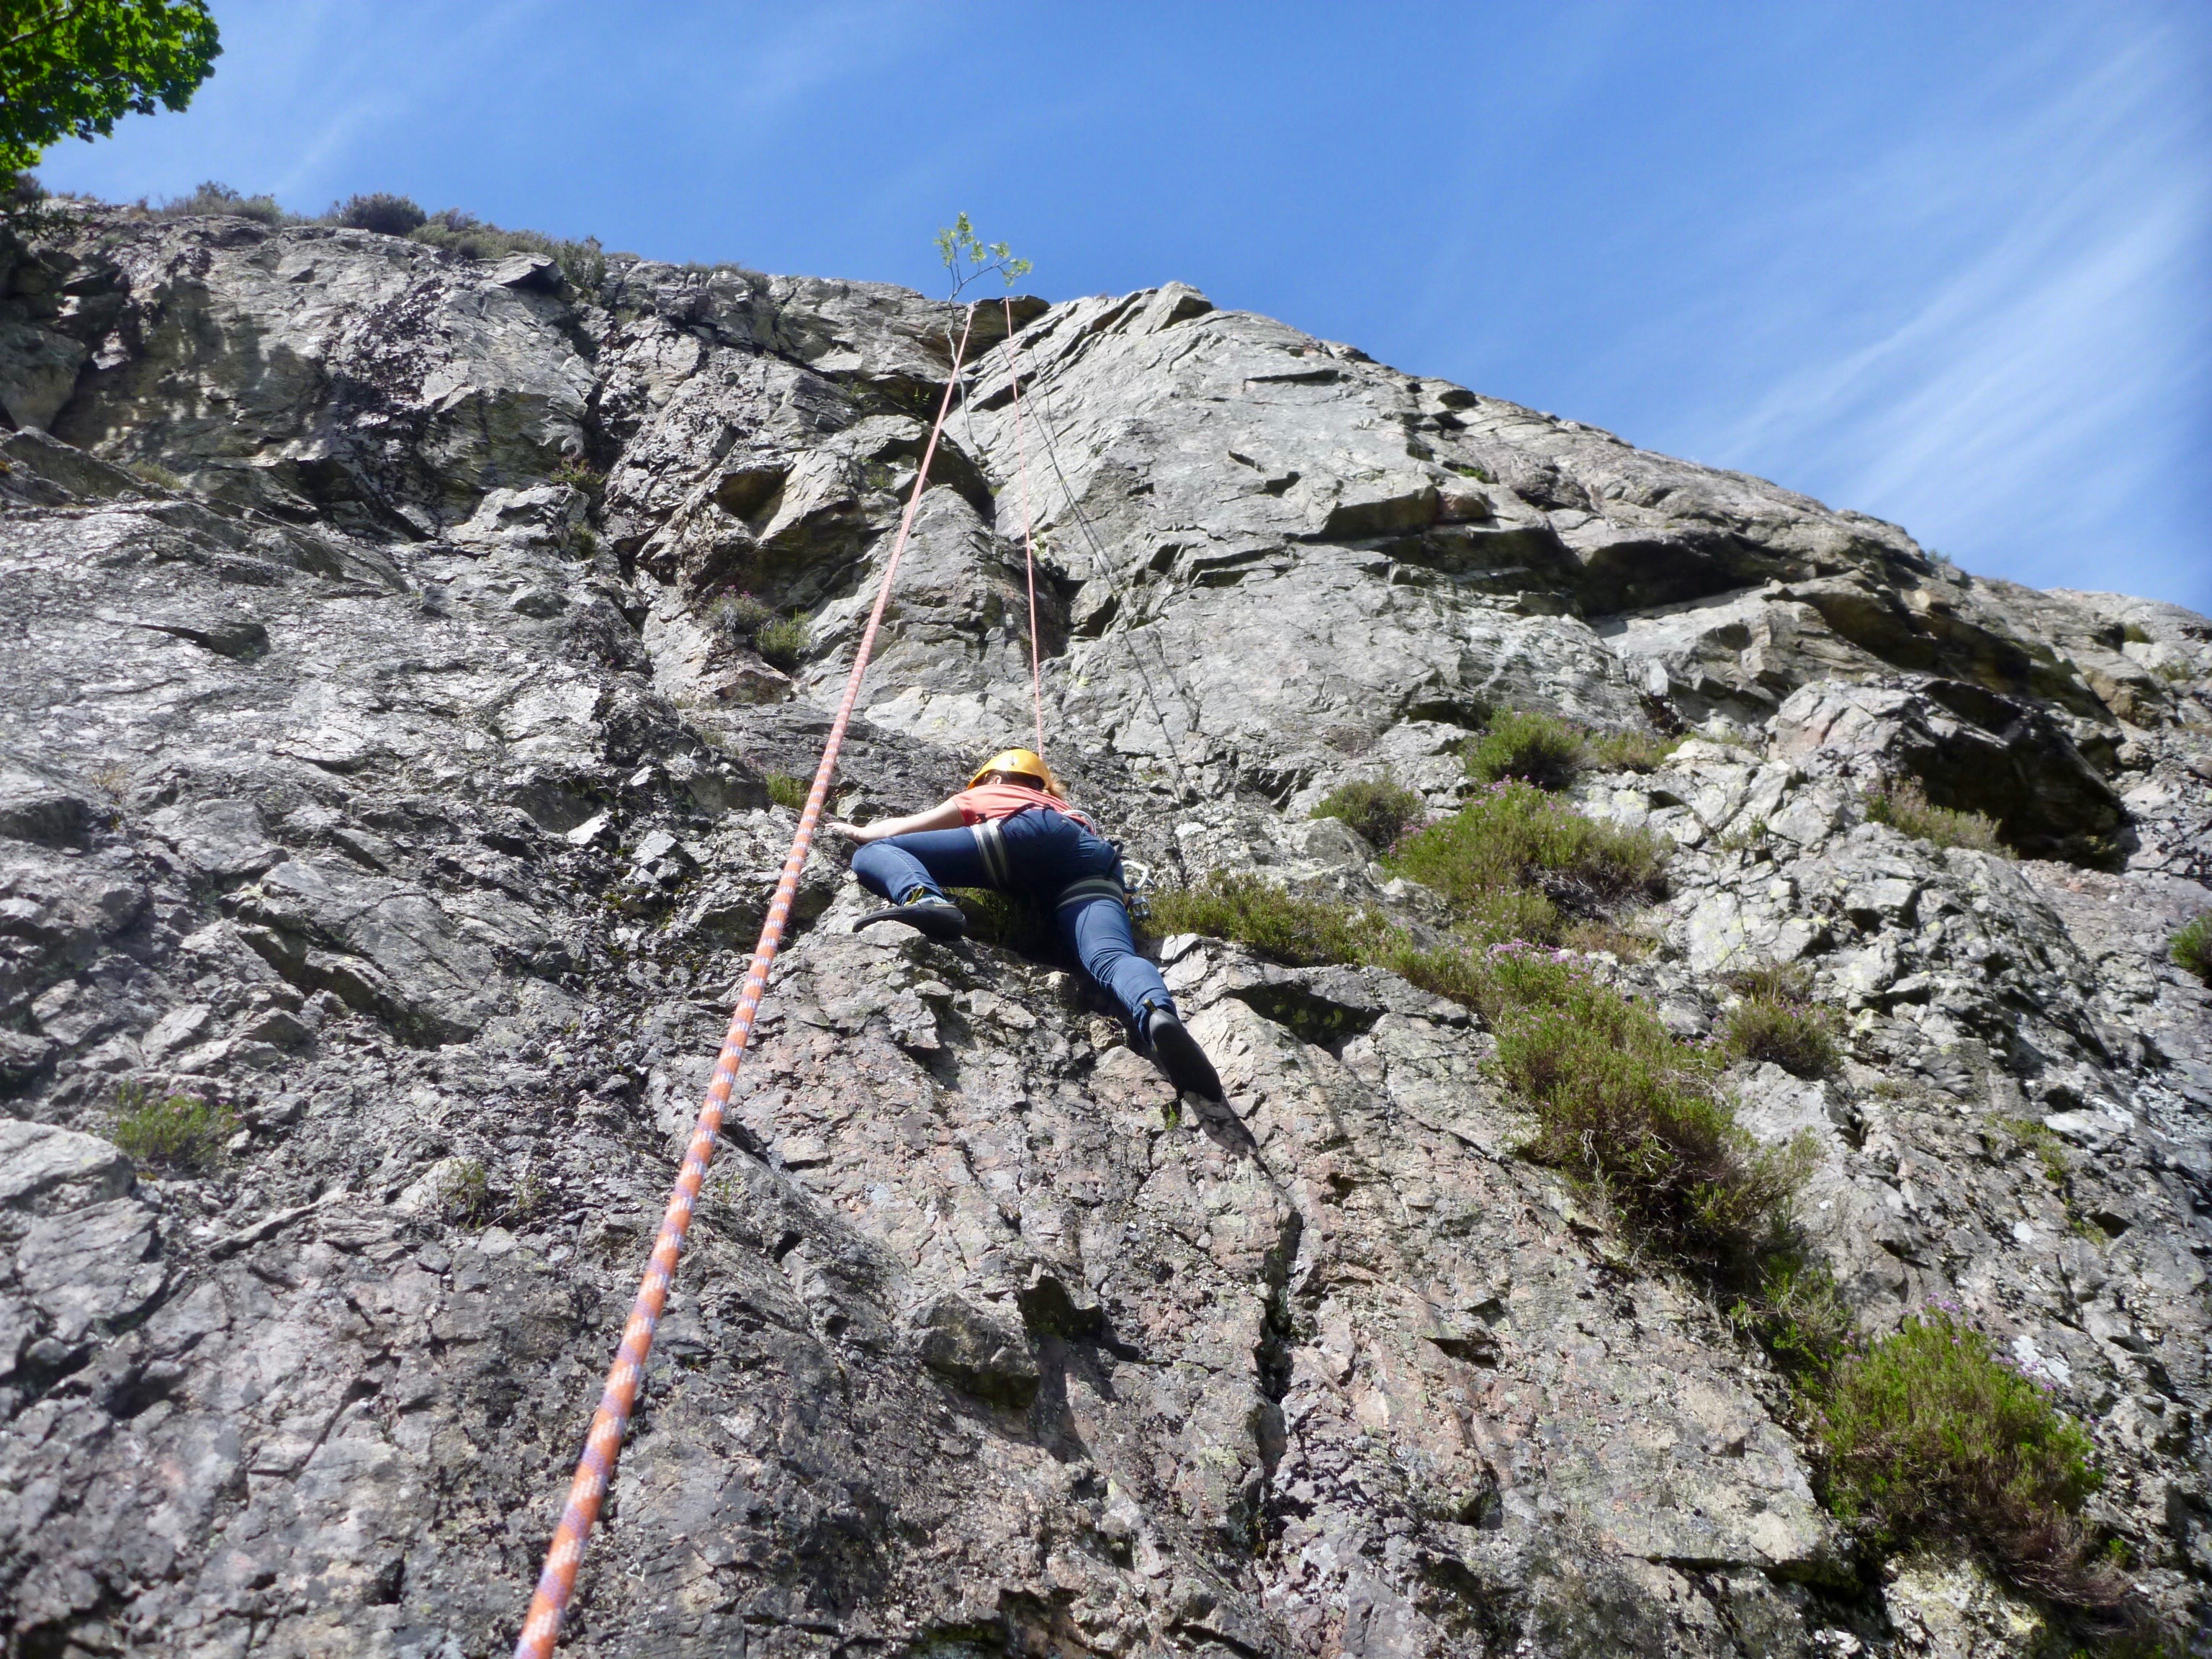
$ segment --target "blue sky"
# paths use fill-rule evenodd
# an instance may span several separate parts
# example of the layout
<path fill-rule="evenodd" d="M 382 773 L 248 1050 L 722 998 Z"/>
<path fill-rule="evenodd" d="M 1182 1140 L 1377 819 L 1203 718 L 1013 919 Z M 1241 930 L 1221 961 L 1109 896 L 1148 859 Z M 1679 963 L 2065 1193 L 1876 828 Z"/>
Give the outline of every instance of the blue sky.
<path fill-rule="evenodd" d="M 1972 569 L 2039 585 L 2119 589 L 2212 608 L 2212 9 L 2198 0 L 1713 3 L 1707 0 L 1577 0 L 1577 3 L 1058 5 L 874 0 L 807 6 L 669 0 L 648 8 L 539 0 L 213 0 L 227 51 L 188 112 L 131 118 L 109 141 L 58 147 L 40 170 L 49 186 L 129 199 L 219 179 L 307 211 L 373 188 L 644 254 L 942 287 L 930 236 L 958 210 L 1036 262 L 1028 289 L 1056 299 L 1178 279 L 1399 365 L 1606 427 L 1638 444 L 1750 472 L 1897 522 Z"/>

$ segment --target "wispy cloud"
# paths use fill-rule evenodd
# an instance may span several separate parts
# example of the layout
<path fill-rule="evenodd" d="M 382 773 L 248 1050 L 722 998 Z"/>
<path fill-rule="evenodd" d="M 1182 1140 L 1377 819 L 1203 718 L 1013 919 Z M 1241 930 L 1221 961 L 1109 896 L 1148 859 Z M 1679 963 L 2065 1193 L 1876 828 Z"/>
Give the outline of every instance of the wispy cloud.
<path fill-rule="evenodd" d="M 476 79 L 547 9 L 547 0 L 508 0 L 459 15 L 442 6 L 410 8 L 416 26 L 406 28 L 407 52 L 390 53 L 380 38 L 395 21 L 389 11 L 373 27 L 356 9 L 322 3 L 299 8 L 282 26 L 299 41 L 299 57 L 318 70 L 294 83 L 298 140 L 272 185 L 284 197 L 326 188 L 328 177 L 393 128 Z"/>
<path fill-rule="evenodd" d="M 1788 367 L 1738 418 L 1717 429 L 1711 458 L 1819 484 L 1835 501 L 1891 516 L 1967 560 L 2005 564 L 2031 580 L 2094 585 L 2130 504 L 2185 455 L 2200 470 L 2207 405 L 2209 252 L 2212 252 L 2212 172 L 2193 41 L 2170 27 L 2140 32 L 2087 62 L 2060 95 L 2023 106 L 2011 101 L 2072 39 L 2034 41 L 1976 92 L 1966 119 L 1880 157 L 1843 191 L 1809 205 L 1814 215 L 1860 228 L 1881 223 L 1901 248 L 1936 243 L 1951 250 L 1935 281 L 1902 294 L 1863 337 Z M 2212 599 L 2212 548 L 2192 510 L 2194 544 L 2127 550 L 2156 564 L 2199 604 Z"/>

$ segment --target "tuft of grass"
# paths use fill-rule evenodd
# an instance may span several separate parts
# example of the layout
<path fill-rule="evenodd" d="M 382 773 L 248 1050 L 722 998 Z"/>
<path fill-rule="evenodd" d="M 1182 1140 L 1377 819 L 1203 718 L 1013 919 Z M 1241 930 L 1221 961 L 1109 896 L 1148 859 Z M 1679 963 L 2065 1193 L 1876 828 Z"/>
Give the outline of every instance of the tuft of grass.
<path fill-rule="evenodd" d="M 1586 742 L 1589 762 L 1595 768 L 1646 774 L 1656 770 L 1686 739 L 1686 734 L 1668 737 L 1645 731 L 1626 731 L 1593 734 Z"/>
<path fill-rule="evenodd" d="M 1863 797 L 1868 820 L 1887 824 L 1940 848 L 1959 847 L 2013 856 L 2002 842 L 1997 823 L 1985 815 L 1933 806 L 1919 783 L 1906 779 L 1866 790 Z"/>
<path fill-rule="evenodd" d="M 1996 1123 L 2013 1139 L 2035 1153 L 2048 1182 L 2063 1196 L 2070 1194 L 2070 1172 L 2061 1139 L 2044 1123 L 2030 1118 L 2007 1116 L 1996 1118 Z"/>
<path fill-rule="evenodd" d="M 162 1165 L 181 1172 L 203 1172 L 216 1167 L 223 1160 L 226 1145 L 239 1126 L 236 1115 L 227 1106 L 182 1093 L 151 1099 L 142 1085 L 125 1084 L 118 1087 L 115 1103 L 118 1115 L 110 1136 L 115 1145 L 138 1164 Z"/>
<path fill-rule="evenodd" d="M 787 672 L 797 668 L 811 642 L 811 629 L 805 617 L 800 616 L 771 621 L 760 627 L 752 637 L 753 648 L 765 661 Z"/>
<path fill-rule="evenodd" d="M 774 610 L 748 592 L 731 592 L 718 596 L 707 609 L 707 621 L 728 640 L 750 645 L 760 630 L 775 620 Z"/>
<path fill-rule="evenodd" d="M 2196 975 L 2209 985 L 2212 985 L 2212 911 L 2197 916 L 2176 933 L 2170 942 L 2170 957 L 2176 964 Z"/>
<path fill-rule="evenodd" d="M 1808 1261 L 1799 1250 L 1786 1244 L 1761 1261 L 1751 1293 L 1736 1300 L 1729 1310 L 1729 1322 L 1757 1341 L 1802 1395 L 1817 1403 L 1837 1367 L 1852 1350 L 1856 1340 L 1852 1311 L 1829 1270 Z"/>
<path fill-rule="evenodd" d="M 342 204 L 334 203 L 325 217 L 337 225 L 397 237 L 405 237 L 427 222 L 428 216 L 410 197 L 380 191 L 355 194 Z"/>
<path fill-rule="evenodd" d="M 188 489 L 185 481 L 173 471 L 155 462 L 143 460 L 126 464 L 126 470 L 144 482 L 167 490 L 182 492 Z"/>
<path fill-rule="evenodd" d="M 1409 827 L 1420 823 L 1428 815 L 1425 802 L 1416 791 L 1396 785 L 1386 778 L 1380 781 L 1358 781 L 1348 783 L 1328 793 L 1309 815 L 1315 818 L 1335 818 L 1347 824 L 1380 852 L 1389 849 Z"/>
<path fill-rule="evenodd" d="M 596 294 L 605 281 L 608 262 L 597 238 L 586 238 L 580 241 L 556 239 L 531 230 L 508 230 L 484 222 L 460 210 L 449 208 L 434 214 L 408 234 L 408 239 L 477 261 L 500 258 L 516 252 L 540 253 L 554 258 L 568 286 L 587 295 Z"/>
<path fill-rule="evenodd" d="M 246 217 L 273 227 L 291 222 L 293 216 L 286 213 L 270 195 L 247 197 L 218 181 L 206 181 L 185 196 L 170 198 L 152 208 L 141 200 L 140 208 L 155 218 L 172 219 L 189 216 L 229 216 Z"/>
<path fill-rule="evenodd" d="M 607 474 L 581 459 L 570 457 L 563 459 L 551 474 L 553 482 L 571 486 L 583 492 L 595 507 L 604 496 Z"/>
<path fill-rule="evenodd" d="M 799 775 L 772 770 L 763 774 L 763 781 L 772 804 L 799 811 L 803 811 L 811 788 L 811 780 Z"/>
<path fill-rule="evenodd" d="M 1736 969 L 1724 975 L 1724 983 L 1744 996 L 1785 1000 L 1803 1000 L 1810 992 L 1812 974 L 1802 963 L 1772 963 L 1769 962 Z"/>
<path fill-rule="evenodd" d="M 1862 1523 L 1884 1548 L 1922 1541 L 1947 1541 L 1977 1550 L 2020 1586 L 2065 1606 L 2107 1609 L 2118 1605 L 2125 1587 L 2077 1516 L 2083 1504 L 2100 1485 L 2087 1432 L 2057 1410 L 2037 1384 L 1998 1358 L 1985 1335 L 1951 1311 L 1932 1307 L 1909 1317 L 1896 1332 L 1838 1364 L 1818 1413 L 1829 1504 L 1841 1517 Z"/>
<path fill-rule="evenodd" d="M 523 1225 L 549 1212 L 553 1206 L 553 1194 L 532 1167 L 526 1168 L 516 1182 L 502 1209 L 500 1218 L 509 1226 Z"/>
<path fill-rule="evenodd" d="M 1151 896 L 1147 930 L 1158 936 L 1189 932 L 1237 940 L 1287 966 L 1310 966 L 1361 961 L 1386 946 L 1393 930 L 1379 917 L 1327 901 L 1298 897 L 1250 873 L 1214 874 L 1196 888 L 1162 890 Z"/>
<path fill-rule="evenodd" d="M 956 888 L 948 891 L 968 920 L 970 938 L 985 944 L 999 946 L 1035 959 L 1053 959 L 1059 952 L 1054 917 L 1048 908 L 1027 896 L 1002 893 L 994 890 Z"/>
<path fill-rule="evenodd" d="M 1755 853 L 1767 845 L 1771 833 L 1770 823 L 1765 816 L 1759 816 L 1741 821 L 1715 840 L 1713 845 L 1717 851 L 1730 853 Z"/>
<path fill-rule="evenodd" d="M 481 1160 L 472 1158 L 458 1161 L 447 1170 L 441 1182 L 438 1194 L 439 1209 L 445 1218 L 457 1225 L 473 1227 L 489 1224 L 495 1207 L 487 1168 Z"/>
<path fill-rule="evenodd" d="M 1559 944 L 1583 954 L 1611 954 L 1624 962 L 1640 962 L 1649 957 L 1655 947 L 1655 941 L 1648 933 L 1631 930 L 1607 919 L 1584 919 L 1567 924 L 1559 931 Z M 1535 939 L 1532 933 L 1522 936 Z"/>
<path fill-rule="evenodd" d="M 1505 709 L 1492 714 L 1483 733 L 1468 742 L 1462 751 L 1468 775 L 1483 783 L 1516 779 L 1547 790 L 1564 788 L 1588 760 L 1587 739 L 1580 730 L 1557 717 L 1535 711 Z"/>
<path fill-rule="evenodd" d="M 1534 884 L 1584 900 L 1615 899 L 1660 889 L 1666 855 L 1661 842 L 1648 831 L 1599 823 L 1571 810 L 1533 784 L 1516 780 L 1496 781 L 1452 815 L 1407 838 L 1389 860 L 1394 870 L 1434 889 L 1456 910 L 1469 914 L 1496 901 L 1498 893 Z"/>
<path fill-rule="evenodd" d="M 1835 1039 L 1832 1018 L 1826 1010 L 1787 997 L 1756 994 L 1747 997 L 1727 1014 L 1721 1039 L 1725 1051 L 1739 1060 L 1772 1062 L 1798 1077 L 1809 1079 L 1830 1076 L 1839 1067 L 1840 1054 Z"/>

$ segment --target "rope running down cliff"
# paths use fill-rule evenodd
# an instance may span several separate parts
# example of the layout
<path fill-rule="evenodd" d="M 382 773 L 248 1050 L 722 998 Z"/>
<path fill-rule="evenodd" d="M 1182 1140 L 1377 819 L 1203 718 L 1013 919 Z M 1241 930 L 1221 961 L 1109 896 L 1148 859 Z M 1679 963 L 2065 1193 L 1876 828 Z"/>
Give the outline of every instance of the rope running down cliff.
<path fill-rule="evenodd" d="M 1155 691 L 1152 673 L 1144 664 L 1135 642 L 1139 630 L 1134 626 L 1130 602 L 1061 465 L 1054 430 L 1048 387 L 1044 378 L 1032 378 L 1032 392 L 1042 403 L 1042 413 L 1037 425 L 1045 440 L 1047 459 L 1063 491 L 1069 512 L 1085 540 L 1094 567 L 1107 583 L 1124 625 L 1115 632 L 1138 675 L 1185 800 L 1195 800 L 1198 797 Z M 1188 732 L 1198 732 L 1197 698 L 1176 672 L 1170 657 L 1157 636 L 1148 635 L 1161 671 L 1183 704 Z M 1009 339 L 1010 365 L 1018 356 L 1018 347 Z"/>
<path fill-rule="evenodd" d="M 1012 393 L 1024 546 L 1036 753 L 1042 758 L 1046 752 L 1042 700 L 1041 652 L 1036 599 L 1034 537 L 1014 326 L 1010 298 L 1002 298 L 1007 330 L 1010 386 Z"/>
<path fill-rule="evenodd" d="M 514 1659 L 550 1659 L 590 1535 L 606 1492 L 696 1201 L 715 1148 L 737 1072 L 745 1052 L 770 967 L 777 955 L 845 736 L 960 376 L 974 315 L 972 307 L 953 355 L 952 368 L 852 667 L 651 1256 L 608 1378 L 516 1647 Z"/>
<path fill-rule="evenodd" d="M 1022 472 L 1024 538 L 1029 556 L 1033 683 L 1040 736 L 1039 752 L 1042 754 L 1041 675 L 1035 597 L 1035 562 L 1023 434 L 1023 410 L 1018 380 L 1019 346 L 1007 301 L 1009 387 L 1013 398 L 1018 462 Z M 1117 614 L 1129 615 L 1128 598 L 1117 578 L 1060 463 L 1048 403 L 1037 425 L 1045 440 L 1046 457 L 1060 485 L 1070 511 L 1087 544 L 1092 563 L 1112 592 Z M 1152 674 L 1136 647 L 1133 628 L 1124 627 L 1115 633 L 1126 652 L 1159 732 L 1182 799 L 1187 801 L 1199 798 L 1158 697 Z M 1176 673 L 1164 647 L 1156 638 L 1152 641 L 1160 669 L 1184 705 L 1188 731 L 1198 731 L 1196 696 Z M 975 436 L 969 386 L 961 386 L 962 410 L 970 455 L 980 456 L 985 452 Z M 1040 398 L 1049 397 L 1038 380 L 1031 387 Z M 1180 848 L 1170 844 L 1180 867 Z"/>

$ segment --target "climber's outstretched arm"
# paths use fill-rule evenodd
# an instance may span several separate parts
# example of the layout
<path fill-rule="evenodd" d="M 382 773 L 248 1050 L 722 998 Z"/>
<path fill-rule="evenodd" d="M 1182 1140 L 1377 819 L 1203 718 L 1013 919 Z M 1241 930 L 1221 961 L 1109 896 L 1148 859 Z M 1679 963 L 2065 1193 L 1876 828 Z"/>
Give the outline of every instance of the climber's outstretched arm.
<path fill-rule="evenodd" d="M 963 815 L 952 798 L 938 805 L 917 813 L 861 825 L 834 820 L 826 826 L 830 831 L 856 842 L 864 844 L 908 833 L 957 828 L 963 823 Z"/>

